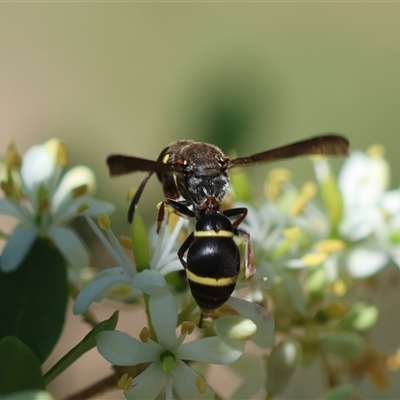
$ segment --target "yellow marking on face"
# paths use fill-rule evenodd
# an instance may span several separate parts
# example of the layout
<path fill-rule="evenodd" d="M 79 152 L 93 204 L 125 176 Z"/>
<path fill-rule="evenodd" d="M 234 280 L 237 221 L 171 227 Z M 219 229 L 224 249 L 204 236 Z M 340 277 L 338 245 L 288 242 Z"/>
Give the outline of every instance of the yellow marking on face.
<path fill-rule="evenodd" d="M 163 163 L 167 164 L 167 162 L 168 162 L 170 158 L 170 154 L 168 152 L 164 157 L 162 161 Z"/>
<path fill-rule="evenodd" d="M 221 287 L 228 286 L 237 282 L 237 276 L 232 277 L 218 278 L 220 279 L 209 277 L 202 277 L 197 275 L 190 271 L 191 270 L 186 269 L 187 276 L 188 280 L 202 285 L 214 287 Z"/>
<path fill-rule="evenodd" d="M 230 231 L 222 230 L 218 231 L 218 232 L 214 230 L 209 230 L 211 231 L 195 231 L 194 234 L 195 237 L 234 237 L 234 233 Z"/>

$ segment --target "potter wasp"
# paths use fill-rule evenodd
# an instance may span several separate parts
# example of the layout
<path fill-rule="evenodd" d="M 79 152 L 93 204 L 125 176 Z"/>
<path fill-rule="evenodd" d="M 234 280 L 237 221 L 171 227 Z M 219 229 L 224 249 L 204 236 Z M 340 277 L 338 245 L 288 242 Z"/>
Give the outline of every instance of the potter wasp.
<path fill-rule="evenodd" d="M 155 172 L 163 187 L 165 198 L 160 207 L 158 214 L 158 231 L 164 218 L 165 206 L 170 206 L 180 217 L 196 219 L 196 227 L 179 249 L 178 256 L 186 272 L 192 295 L 203 313 L 212 313 L 228 300 L 234 289 L 238 278 L 240 267 L 239 249 L 234 240 L 235 235 L 246 238 L 245 265 L 245 277 L 251 276 L 254 272 L 250 234 L 238 227 L 248 214 L 245 207 L 221 210 L 221 203 L 229 188 L 229 171 L 236 167 L 242 167 L 308 155 L 344 155 L 348 153 L 349 143 L 347 139 L 339 135 L 332 134 L 314 137 L 248 156 L 231 159 L 217 147 L 207 143 L 184 140 L 172 143 L 162 151 L 156 161 L 124 155 L 112 155 L 107 158 L 110 174 L 114 176 L 140 171 L 148 172 L 131 202 L 128 213 L 128 220 L 132 223 L 134 212 L 147 182 Z M 186 261 L 183 257 L 187 251 Z"/>

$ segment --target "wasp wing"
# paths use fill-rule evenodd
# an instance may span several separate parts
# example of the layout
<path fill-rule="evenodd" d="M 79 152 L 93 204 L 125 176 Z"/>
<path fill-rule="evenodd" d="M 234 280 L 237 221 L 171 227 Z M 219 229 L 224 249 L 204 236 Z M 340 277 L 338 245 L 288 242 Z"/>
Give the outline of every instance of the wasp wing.
<path fill-rule="evenodd" d="M 168 173 L 173 172 L 173 168 L 170 164 L 166 164 L 160 161 L 155 161 L 131 156 L 119 155 L 112 155 L 107 158 L 107 162 L 109 169 L 110 175 L 114 176 L 140 171 L 145 172 Z"/>
<path fill-rule="evenodd" d="M 245 157 L 240 157 L 229 161 L 228 168 L 270 162 L 307 155 L 347 155 L 349 148 L 349 141 L 341 135 L 325 135 L 311 138 L 273 149 Z"/>

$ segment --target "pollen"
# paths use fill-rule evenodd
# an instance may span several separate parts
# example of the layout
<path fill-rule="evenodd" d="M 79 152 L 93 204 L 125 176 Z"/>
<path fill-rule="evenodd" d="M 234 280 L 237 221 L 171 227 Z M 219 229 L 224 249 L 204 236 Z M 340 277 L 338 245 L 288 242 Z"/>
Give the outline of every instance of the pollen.
<path fill-rule="evenodd" d="M 198 375 L 196 378 L 196 385 L 198 389 L 200 394 L 204 394 L 206 392 L 206 388 L 207 386 L 206 381 L 202 377 Z"/>
<path fill-rule="evenodd" d="M 317 243 L 317 248 L 319 252 L 321 252 L 329 254 L 343 250 L 345 248 L 345 244 L 343 241 L 336 239 L 333 239 L 329 240 L 323 240 Z"/>
<path fill-rule="evenodd" d="M 101 229 L 106 230 L 110 229 L 111 223 L 111 221 L 108 215 L 103 213 L 100 213 L 98 217 L 98 225 L 99 225 Z"/>
<path fill-rule="evenodd" d="M 310 267 L 314 267 L 319 265 L 324 261 L 326 260 L 327 256 L 327 254 L 325 253 L 309 253 L 302 257 L 301 260 L 303 264 Z"/>
<path fill-rule="evenodd" d="M 184 335 L 189 335 L 194 331 L 195 325 L 193 322 L 186 321 L 182 324 L 181 329 L 181 334 Z"/>
<path fill-rule="evenodd" d="M 144 327 L 141 331 L 139 335 L 140 340 L 144 343 L 147 343 L 151 336 L 150 333 L 149 329 L 146 327 Z"/>
<path fill-rule="evenodd" d="M 128 390 L 132 387 L 133 377 L 130 376 L 126 373 L 121 376 L 117 383 L 118 388 L 122 390 Z"/>

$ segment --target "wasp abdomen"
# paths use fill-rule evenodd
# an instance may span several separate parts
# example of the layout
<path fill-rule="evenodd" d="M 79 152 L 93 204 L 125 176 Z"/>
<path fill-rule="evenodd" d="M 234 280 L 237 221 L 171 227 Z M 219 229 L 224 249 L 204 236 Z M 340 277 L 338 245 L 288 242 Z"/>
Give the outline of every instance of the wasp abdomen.
<path fill-rule="evenodd" d="M 233 232 L 227 231 L 195 231 L 195 239 L 189 249 L 187 259 L 187 276 L 191 291 L 196 302 L 203 312 L 210 312 L 218 308 L 227 301 L 235 288 L 240 268 L 240 257 L 239 250 L 233 239 Z"/>

